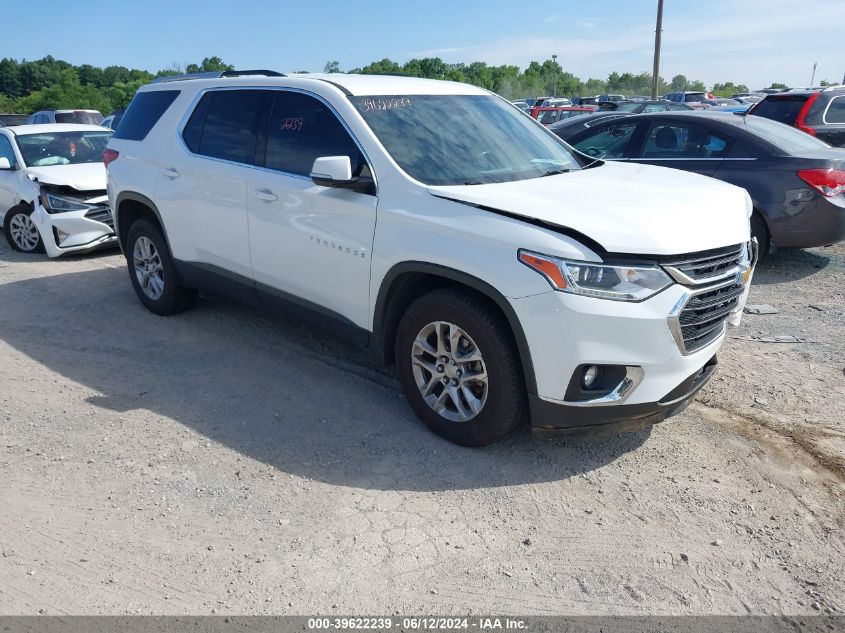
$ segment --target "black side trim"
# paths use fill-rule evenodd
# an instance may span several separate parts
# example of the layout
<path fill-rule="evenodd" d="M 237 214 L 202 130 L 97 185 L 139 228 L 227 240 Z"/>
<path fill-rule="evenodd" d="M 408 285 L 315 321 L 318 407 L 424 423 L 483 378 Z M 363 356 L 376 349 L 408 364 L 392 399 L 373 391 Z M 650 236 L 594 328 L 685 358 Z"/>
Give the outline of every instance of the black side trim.
<path fill-rule="evenodd" d="M 160 225 L 164 227 L 161 215 L 155 204 L 152 200 L 141 194 L 130 191 L 120 192 L 115 201 L 115 206 L 112 210 L 114 223 L 114 229 L 119 238 L 121 250 L 123 250 L 123 238 L 120 232 L 126 233 L 120 226 L 120 209 L 123 202 L 130 201 L 138 202 L 149 208 L 156 217 Z M 162 231 L 168 244 L 168 248 L 170 248 L 169 240 L 166 231 Z"/>
<path fill-rule="evenodd" d="M 348 89 L 341 85 L 337 83 L 323 78 L 319 78 L 319 80 L 329 84 L 337 88 L 347 97 L 351 97 L 354 95 Z"/>
<path fill-rule="evenodd" d="M 258 75 L 272 77 L 286 77 L 286 75 L 277 71 L 262 69 L 252 69 L 248 70 L 234 70 L 221 72 L 220 77 L 236 77 L 254 75 Z"/>
<path fill-rule="evenodd" d="M 491 207 L 483 205 L 476 204 L 431 192 L 431 195 L 454 202 L 470 206 L 502 216 L 552 231 L 573 239 L 585 246 L 589 248 L 596 253 L 603 256 L 607 251 L 603 246 L 591 238 L 580 232 L 571 228 L 556 224 Z"/>
<path fill-rule="evenodd" d="M 187 286 L 211 292 L 256 307 L 264 308 L 272 312 L 280 313 L 291 321 L 310 327 L 357 346 L 366 347 L 369 341 L 369 332 L 343 316 L 324 307 L 288 293 L 219 267 L 203 263 L 174 260 L 177 273 L 181 281 Z"/>
<path fill-rule="evenodd" d="M 517 345 L 527 390 L 531 395 L 537 392 L 536 380 L 530 350 L 524 331 L 514 310 L 510 303 L 499 291 L 489 284 L 464 272 L 443 266 L 420 261 L 410 261 L 397 264 L 386 273 L 380 286 L 374 310 L 373 341 L 374 352 L 380 364 L 391 365 L 394 359 L 386 357 L 387 344 L 385 337 L 387 333 L 385 319 L 388 314 L 388 298 L 393 286 L 393 282 L 403 274 L 416 273 L 438 277 L 463 284 L 483 294 L 495 303 L 505 315 L 512 331 Z"/>
<path fill-rule="evenodd" d="M 544 400 L 535 395 L 529 394 L 529 403 L 534 434 L 546 436 L 575 431 L 599 429 L 605 428 L 614 431 L 634 430 L 658 423 L 683 411 L 712 376 L 716 368 L 715 355 L 703 368 L 685 380 L 658 402 L 587 407 L 570 406 Z"/>

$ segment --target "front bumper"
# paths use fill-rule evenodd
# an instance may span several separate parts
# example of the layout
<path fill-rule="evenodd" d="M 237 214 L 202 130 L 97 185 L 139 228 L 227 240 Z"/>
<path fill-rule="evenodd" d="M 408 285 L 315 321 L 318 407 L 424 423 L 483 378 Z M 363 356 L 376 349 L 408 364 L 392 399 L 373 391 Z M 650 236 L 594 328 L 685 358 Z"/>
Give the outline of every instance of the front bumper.
<path fill-rule="evenodd" d="M 710 380 L 716 369 L 717 360 L 714 355 L 700 370 L 688 377 L 658 402 L 594 407 L 580 407 L 547 401 L 537 396 L 528 396 L 534 435 L 541 437 L 546 437 L 588 430 L 593 431 L 600 430 L 612 432 L 635 431 L 661 422 L 667 418 L 682 412 L 690 403 L 701 388 Z"/>
<path fill-rule="evenodd" d="M 117 238 L 111 226 L 105 223 L 86 217 L 87 211 L 74 211 L 50 214 L 38 203 L 31 217 L 39 231 L 47 256 L 53 258 L 70 253 L 84 253 L 117 245 Z M 68 236 L 59 239 L 60 231 Z"/>
<path fill-rule="evenodd" d="M 694 287 L 676 284 L 641 303 L 611 301 L 552 291 L 510 301 L 523 327 L 534 370 L 536 387 L 528 394 L 535 432 L 546 433 L 607 425 L 642 426 L 658 422 L 681 411 L 710 378 L 715 368 L 715 357 L 724 339 L 728 324 L 737 325 L 747 297 L 757 249 L 747 270 L 733 278 Z M 746 286 L 739 295 L 732 293 L 730 300 L 735 302 L 730 313 L 722 313 L 721 329 L 703 339 L 699 346 L 688 349 L 678 326 L 679 312 L 692 297 L 730 284 Z M 608 376 L 616 376 L 590 399 L 588 392 L 572 391 L 572 386 L 580 384 L 580 372 L 588 365 L 604 366 Z M 703 299 L 721 310 L 711 294 Z"/>

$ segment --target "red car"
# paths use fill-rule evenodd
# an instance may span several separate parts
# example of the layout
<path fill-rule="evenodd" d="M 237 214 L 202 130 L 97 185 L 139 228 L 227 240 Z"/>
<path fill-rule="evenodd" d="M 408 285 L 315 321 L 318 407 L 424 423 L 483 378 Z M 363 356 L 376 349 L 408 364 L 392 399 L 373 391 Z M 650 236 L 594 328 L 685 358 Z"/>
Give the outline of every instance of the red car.
<path fill-rule="evenodd" d="M 594 112 L 597 108 L 594 106 L 570 106 L 548 107 L 536 106 L 530 111 L 530 116 L 539 120 L 542 124 L 547 126 L 558 121 L 577 116 Z"/>

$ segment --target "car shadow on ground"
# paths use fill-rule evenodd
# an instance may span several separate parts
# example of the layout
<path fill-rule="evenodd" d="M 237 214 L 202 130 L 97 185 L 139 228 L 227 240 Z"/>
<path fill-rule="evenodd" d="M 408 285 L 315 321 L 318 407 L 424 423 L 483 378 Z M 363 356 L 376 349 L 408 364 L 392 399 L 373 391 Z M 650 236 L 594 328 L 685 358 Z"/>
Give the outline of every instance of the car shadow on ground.
<path fill-rule="evenodd" d="M 824 248 L 815 249 L 781 249 L 769 255 L 758 264 L 754 274 L 753 284 L 758 285 L 776 284 L 800 280 L 816 274 L 830 267 L 844 268 L 842 258 L 834 252 Z"/>
<path fill-rule="evenodd" d="M 429 491 L 503 486 L 564 479 L 596 469 L 639 447 L 649 436 L 650 430 L 620 435 L 571 437 L 551 440 L 534 439 L 526 428 L 500 444 L 482 449 L 467 449 L 450 444 L 429 432 L 414 416 L 393 380 L 366 363 L 367 354 L 329 341 L 323 335 L 268 314 L 212 296 L 202 298 L 193 310 L 167 319 L 153 315 L 139 304 L 122 268 L 109 268 L 61 274 L 0 284 L 0 339 L 45 367 L 98 393 L 87 399 L 90 404 L 117 412 L 141 410 L 172 419 L 231 449 L 284 472 L 334 484 L 372 489 Z"/>

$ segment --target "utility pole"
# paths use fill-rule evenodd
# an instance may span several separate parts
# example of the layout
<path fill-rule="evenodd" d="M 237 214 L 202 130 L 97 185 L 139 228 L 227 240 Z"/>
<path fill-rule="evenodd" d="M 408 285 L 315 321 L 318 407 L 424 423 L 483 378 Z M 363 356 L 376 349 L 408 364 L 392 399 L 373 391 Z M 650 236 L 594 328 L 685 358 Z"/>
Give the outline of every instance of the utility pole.
<path fill-rule="evenodd" d="M 811 89 L 814 85 L 814 79 L 816 72 L 817 66 L 817 62 L 814 62 L 813 67 L 813 69 L 811 77 L 810 87 Z"/>
<path fill-rule="evenodd" d="M 557 70 L 553 69 L 555 73 L 554 75 L 553 92 L 553 97 L 556 97 L 556 82 L 557 76 L 556 71 Z M 558 56 L 556 54 L 552 54 L 551 58 L 552 56 L 553 63 L 556 63 L 556 60 Z"/>
<path fill-rule="evenodd" d="M 660 58 L 662 28 L 663 12 L 663 0 L 658 0 L 657 20 L 656 24 L 653 71 L 651 97 L 654 101 L 657 97 L 659 80 Z"/>

